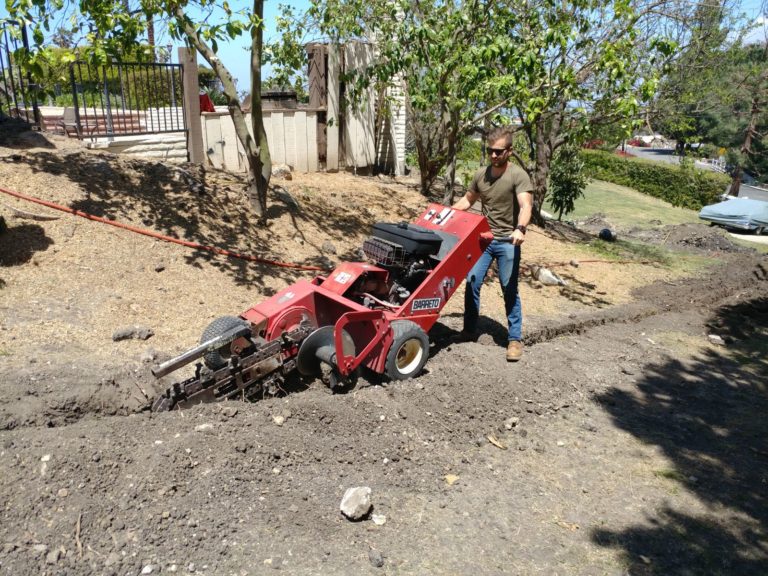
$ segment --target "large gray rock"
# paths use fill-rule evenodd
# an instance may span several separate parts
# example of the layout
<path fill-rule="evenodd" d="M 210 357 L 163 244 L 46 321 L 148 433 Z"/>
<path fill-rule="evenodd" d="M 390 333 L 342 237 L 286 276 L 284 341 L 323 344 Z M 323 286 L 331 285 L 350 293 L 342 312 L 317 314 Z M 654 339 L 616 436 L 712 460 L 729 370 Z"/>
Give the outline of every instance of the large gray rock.
<path fill-rule="evenodd" d="M 371 497 L 371 487 L 355 487 L 347 489 L 341 502 L 340 509 L 343 515 L 349 519 L 357 521 L 366 517 L 370 512 L 372 508 Z"/>

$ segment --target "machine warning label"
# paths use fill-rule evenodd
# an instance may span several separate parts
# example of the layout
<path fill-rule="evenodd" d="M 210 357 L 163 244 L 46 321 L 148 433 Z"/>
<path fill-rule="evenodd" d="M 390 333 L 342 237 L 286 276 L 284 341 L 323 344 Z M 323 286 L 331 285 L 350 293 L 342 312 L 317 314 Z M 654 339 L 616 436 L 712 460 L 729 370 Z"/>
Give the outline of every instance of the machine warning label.
<path fill-rule="evenodd" d="M 340 284 L 346 284 L 352 277 L 352 275 L 346 272 L 341 272 L 334 277 L 334 281 Z"/>
<path fill-rule="evenodd" d="M 438 309 L 441 303 L 441 298 L 433 298 L 429 299 L 421 299 L 413 301 L 411 311 L 413 312 L 425 310 L 429 310 Z"/>
<path fill-rule="evenodd" d="M 283 303 L 294 298 L 295 294 L 294 292 L 288 291 L 278 299 L 278 303 Z"/>

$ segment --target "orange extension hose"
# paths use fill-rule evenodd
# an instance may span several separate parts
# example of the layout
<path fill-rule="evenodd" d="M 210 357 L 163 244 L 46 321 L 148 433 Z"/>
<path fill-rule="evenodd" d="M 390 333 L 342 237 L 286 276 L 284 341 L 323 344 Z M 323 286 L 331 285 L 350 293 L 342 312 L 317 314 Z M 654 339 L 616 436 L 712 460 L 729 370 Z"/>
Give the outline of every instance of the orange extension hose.
<path fill-rule="evenodd" d="M 0 187 L 0 192 L 13 196 L 20 199 L 38 204 L 57 210 L 102 223 L 107 224 L 156 239 L 181 245 L 187 247 L 206 251 L 226 256 L 280 267 L 311 271 L 327 271 L 326 268 L 281 262 L 238 253 L 223 249 L 174 238 L 162 234 L 93 215 L 24 194 Z"/>

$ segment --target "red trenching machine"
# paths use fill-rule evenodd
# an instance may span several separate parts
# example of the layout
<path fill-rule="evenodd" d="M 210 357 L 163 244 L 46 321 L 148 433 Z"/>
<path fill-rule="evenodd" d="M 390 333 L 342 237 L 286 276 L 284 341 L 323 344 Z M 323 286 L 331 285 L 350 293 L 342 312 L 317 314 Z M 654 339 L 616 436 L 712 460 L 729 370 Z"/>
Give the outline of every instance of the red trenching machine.
<path fill-rule="evenodd" d="M 199 358 L 195 376 L 175 384 L 154 400 L 152 411 L 163 411 L 204 402 L 240 398 L 253 400 L 279 391 L 286 377 L 295 370 L 307 377 L 325 376 L 332 389 L 351 381 L 361 366 L 394 379 L 406 379 L 417 375 L 426 362 L 429 352 L 428 332 L 438 319 L 440 312 L 493 237 L 485 218 L 480 215 L 432 204 L 412 223 L 378 223 L 373 226 L 373 236 L 364 242 L 363 250 L 370 263 L 343 262 L 326 276 L 319 276 L 310 281 L 301 280 L 239 315 L 217 318 L 204 331 L 199 345 L 183 354 L 153 368 L 152 373 L 159 378 Z"/>

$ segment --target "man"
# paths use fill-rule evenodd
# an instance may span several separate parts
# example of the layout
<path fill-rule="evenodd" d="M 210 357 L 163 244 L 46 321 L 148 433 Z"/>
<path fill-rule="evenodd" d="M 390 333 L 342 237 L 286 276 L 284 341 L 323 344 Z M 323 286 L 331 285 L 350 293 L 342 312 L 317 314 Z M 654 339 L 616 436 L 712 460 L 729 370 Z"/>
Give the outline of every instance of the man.
<path fill-rule="evenodd" d="M 532 184 L 526 172 L 509 162 L 512 135 L 508 128 L 495 128 L 487 137 L 490 165 L 479 170 L 474 176 L 467 193 L 452 208 L 459 210 L 467 210 L 479 199 L 482 205 L 482 213 L 487 219 L 495 238 L 466 277 L 463 339 L 476 339 L 477 322 L 479 317 L 480 291 L 485 277 L 494 259 L 497 261 L 508 323 L 508 343 L 506 355 L 507 360 L 512 362 L 520 360 L 523 351 L 522 338 L 522 314 L 520 298 L 518 292 L 518 279 L 522 245 L 531 216 L 533 203 Z"/>

